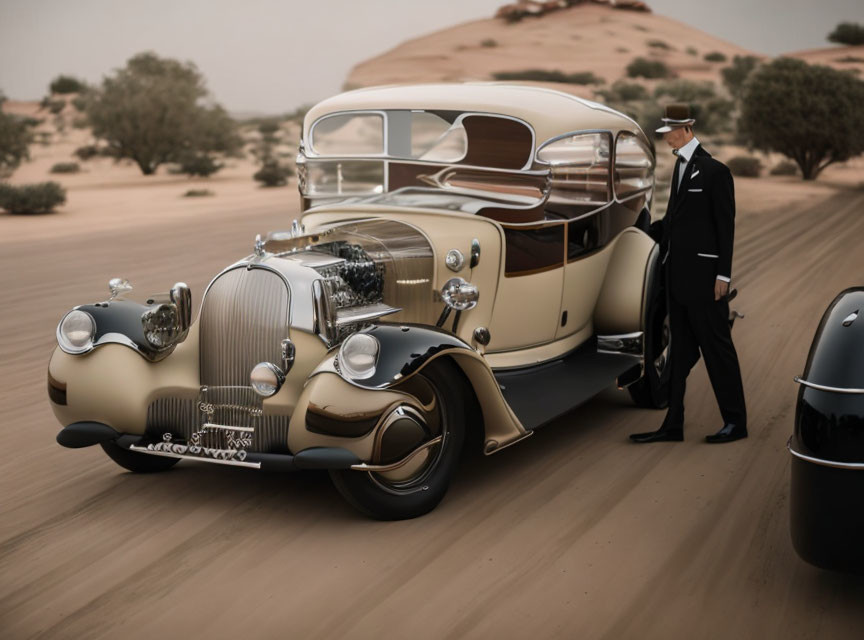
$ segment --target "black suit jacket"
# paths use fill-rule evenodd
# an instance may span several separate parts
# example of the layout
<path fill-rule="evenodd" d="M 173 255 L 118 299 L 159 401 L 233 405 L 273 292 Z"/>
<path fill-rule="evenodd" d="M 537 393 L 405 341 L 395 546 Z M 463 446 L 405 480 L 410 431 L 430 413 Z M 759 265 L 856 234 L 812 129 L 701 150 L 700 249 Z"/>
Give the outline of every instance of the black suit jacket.
<path fill-rule="evenodd" d="M 714 288 L 717 274 L 731 278 L 735 215 L 734 184 L 728 167 L 715 159 L 700 144 L 695 150 L 676 194 L 677 175 L 673 175 L 669 205 L 664 218 L 651 224 L 650 234 L 655 241 L 659 242 L 669 290 L 674 297 L 683 302 L 705 302 L 714 300 Z"/>

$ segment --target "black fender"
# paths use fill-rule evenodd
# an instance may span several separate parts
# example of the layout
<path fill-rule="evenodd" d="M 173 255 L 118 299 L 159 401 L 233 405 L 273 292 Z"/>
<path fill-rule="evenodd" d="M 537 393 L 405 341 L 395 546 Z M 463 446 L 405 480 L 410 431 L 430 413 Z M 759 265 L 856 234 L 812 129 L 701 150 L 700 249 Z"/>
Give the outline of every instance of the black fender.
<path fill-rule="evenodd" d="M 374 336 L 379 342 L 379 353 L 375 374 L 369 378 L 357 380 L 346 377 L 338 368 L 338 355 L 331 354 L 312 375 L 329 371 L 338 375 L 354 386 L 372 390 L 383 390 L 394 386 L 420 370 L 436 357 L 450 357 L 464 374 L 482 418 L 477 426 L 483 428 L 484 440 L 483 450 L 485 454 L 490 454 L 529 436 L 533 433 L 526 430 L 507 403 L 491 369 L 483 356 L 470 345 L 448 331 L 418 324 L 402 324 L 380 323 L 361 331 Z"/>
<path fill-rule="evenodd" d="M 152 304 L 144 304 L 124 299 L 117 299 L 77 306 L 73 309 L 86 312 L 93 318 L 96 327 L 93 341 L 94 349 L 106 344 L 122 344 L 133 349 L 149 360 L 158 361 L 169 355 L 181 340 L 163 348 L 156 349 L 146 338 L 142 318 L 145 313 L 157 310 L 162 305 L 154 300 Z"/>
<path fill-rule="evenodd" d="M 375 337 L 380 345 L 376 370 L 371 377 L 364 379 L 351 379 L 340 371 L 340 375 L 357 386 L 373 389 L 382 389 L 390 387 L 421 369 L 425 364 L 435 357 L 445 352 L 476 352 L 471 346 L 450 332 L 418 324 L 400 324 L 380 323 L 359 331 Z M 338 356 L 336 367 L 338 371 Z"/>

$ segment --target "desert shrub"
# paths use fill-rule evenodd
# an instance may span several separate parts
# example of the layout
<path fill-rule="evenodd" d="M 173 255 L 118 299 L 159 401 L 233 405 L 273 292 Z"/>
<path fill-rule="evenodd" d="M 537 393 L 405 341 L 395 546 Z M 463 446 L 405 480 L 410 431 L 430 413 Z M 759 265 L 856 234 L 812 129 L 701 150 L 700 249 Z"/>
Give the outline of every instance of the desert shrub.
<path fill-rule="evenodd" d="M 624 80 L 618 80 L 608 89 L 597 91 L 597 95 L 601 97 L 606 103 L 615 103 L 628 102 L 648 99 L 649 95 L 647 89 L 641 84 Z"/>
<path fill-rule="evenodd" d="M 79 95 L 73 98 L 70 102 L 77 111 L 81 112 L 85 112 L 87 107 L 88 102 L 86 97 Z"/>
<path fill-rule="evenodd" d="M 112 150 L 106 147 L 102 147 L 94 144 L 89 144 L 77 148 L 73 153 L 79 160 L 86 161 L 96 157 L 116 157 Z"/>
<path fill-rule="evenodd" d="M 49 89 L 52 94 L 63 94 L 80 93 L 86 90 L 86 84 L 82 81 L 72 76 L 66 75 L 60 75 L 53 80 L 49 85 Z"/>
<path fill-rule="evenodd" d="M 624 47 L 617 47 L 616 50 L 616 52 L 621 53 L 629 53 L 629 49 L 628 49 Z"/>
<path fill-rule="evenodd" d="M 864 152 L 864 111 L 856 106 L 864 103 L 864 83 L 849 73 L 820 65 L 809 65 L 801 60 L 781 57 L 756 69 L 744 85 L 739 126 L 741 133 L 754 148 L 766 151 L 776 151 L 795 161 L 798 165 L 804 180 L 814 180 L 824 168 L 835 162 L 842 162 Z"/>
<path fill-rule="evenodd" d="M 671 50 L 674 48 L 666 42 L 662 40 L 656 39 L 648 40 L 646 44 L 650 47 L 653 48 L 667 50 Z"/>
<path fill-rule="evenodd" d="M 568 83 L 584 85 L 589 84 L 602 84 L 606 81 L 589 71 L 585 72 L 565 73 L 559 70 L 527 69 L 529 70 L 494 72 L 493 77 L 497 80 L 522 80 L 548 82 Z"/>
<path fill-rule="evenodd" d="M 280 130 L 280 123 L 276 120 L 267 120 L 259 123 L 258 126 L 258 131 L 263 135 L 270 135 L 274 134 Z"/>
<path fill-rule="evenodd" d="M 29 143 L 32 138 L 29 126 L 13 116 L 0 111 L 0 175 L 10 172 L 17 168 L 23 160 L 29 159 Z"/>
<path fill-rule="evenodd" d="M 194 64 L 160 57 L 153 53 L 143 53 L 132 57 L 124 67 L 104 79 L 100 88 L 91 92 L 86 111 L 95 136 L 106 141 L 119 156 L 133 160 L 145 175 L 153 174 L 161 164 L 178 161 L 189 153 L 231 152 L 242 144 L 235 123 L 223 108 L 210 102 L 204 79 Z"/>
<path fill-rule="evenodd" d="M 834 30 L 826 37 L 831 42 L 847 45 L 859 45 L 864 44 L 864 25 L 848 22 L 844 22 L 837 25 Z"/>
<path fill-rule="evenodd" d="M 770 169 L 770 175 L 785 176 L 790 176 L 798 174 L 798 167 L 796 163 L 788 160 L 783 160 Z"/>
<path fill-rule="evenodd" d="M 276 160 L 271 160 L 264 163 L 262 167 L 252 176 L 254 180 L 262 183 L 263 186 L 270 187 L 282 186 L 286 184 L 289 177 L 293 176 L 293 172 L 288 166 L 279 164 Z"/>
<path fill-rule="evenodd" d="M 694 47 L 691 46 L 686 48 L 686 53 L 692 56 L 698 56 L 698 50 Z"/>
<path fill-rule="evenodd" d="M 60 162 L 55 164 L 50 168 L 50 173 L 55 174 L 72 174 L 80 172 L 80 165 L 76 162 Z"/>
<path fill-rule="evenodd" d="M 83 117 L 77 117 L 73 119 L 72 124 L 73 128 L 78 129 L 85 129 L 89 127 L 89 122 L 87 118 L 82 116 Z"/>
<path fill-rule="evenodd" d="M 716 92 L 714 84 L 709 81 L 703 81 L 701 82 L 681 79 L 658 83 L 654 91 L 654 98 L 670 97 L 672 101 L 692 103 L 710 99 L 716 97 Z"/>
<path fill-rule="evenodd" d="M 496 47 L 498 46 L 498 42 L 494 39 L 490 38 L 489 38 L 482 40 L 481 43 L 480 43 L 482 47 L 491 48 Z"/>
<path fill-rule="evenodd" d="M 44 182 L 39 183 L 20 185 L 13 185 L 0 183 L 0 207 L 11 213 L 20 214 L 27 214 L 48 213 L 66 201 L 66 192 L 57 182 Z"/>
<path fill-rule="evenodd" d="M 727 56 L 721 52 L 715 52 L 710 52 L 704 55 L 703 59 L 710 62 L 724 62 L 727 60 Z"/>
<path fill-rule="evenodd" d="M 659 78 L 666 78 L 671 75 L 670 71 L 666 64 L 658 60 L 652 60 L 642 57 L 638 57 L 629 63 L 626 69 L 627 75 L 630 77 Z"/>
<path fill-rule="evenodd" d="M 759 61 L 758 57 L 752 56 L 743 56 L 735 55 L 731 65 L 722 69 L 721 72 L 723 82 L 732 97 L 739 101 L 743 90 L 744 84 L 749 76 L 756 67 Z"/>
<path fill-rule="evenodd" d="M 66 99 L 57 99 L 46 96 L 40 103 L 40 109 L 47 110 L 52 114 L 57 115 L 66 107 Z"/>
<path fill-rule="evenodd" d="M 52 144 L 53 136 L 50 131 L 39 131 L 34 134 L 34 138 L 37 143 L 43 146 L 49 146 Z"/>
<path fill-rule="evenodd" d="M 213 191 L 206 189 L 188 189 L 183 195 L 183 197 L 204 197 L 211 196 L 215 195 Z"/>
<path fill-rule="evenodd" d="M 864 62 L 864 58 L 855 56 L 844 56 L 835 60 L 836 62 L 845 63 L 860 63 Z"/>
<path fill-rule="evenodd" d="M 759 177 L 762 167 L 762 163 L 758 158 L 751 156 L 735 156 L 726 163 L 733 175 L 745 177 Z"/>
<path fill-rule="evenodd" d="M 211 155 L 203 153 L 193 154 L 189 153 L 181 158 L 179 164 L 179 173 L 185 174 L 190 176 L 207 177 L 214 174 L 223 168 L 223 164 L 217 162 Z"/>

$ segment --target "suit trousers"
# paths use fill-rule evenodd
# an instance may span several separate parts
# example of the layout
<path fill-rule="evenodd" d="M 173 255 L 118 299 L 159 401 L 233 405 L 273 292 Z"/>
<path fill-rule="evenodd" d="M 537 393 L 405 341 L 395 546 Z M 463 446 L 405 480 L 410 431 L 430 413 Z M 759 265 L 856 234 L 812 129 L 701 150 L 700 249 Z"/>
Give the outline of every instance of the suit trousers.
<path fill-rule="evenodd" d="M 720 411 L 725 422 L 746 426 L 746 411 L 743 387 L 737 354 L 731 338 L 731 328 L 728 323 L 729 305 L 727 300 L 690 302 L 683 303 L 669 294 L 670 346 L 670 387 L 669 408 L 663 427 L 683 428 L 686 379 L 693 366 L 698 362 L 701 352 Z"/>

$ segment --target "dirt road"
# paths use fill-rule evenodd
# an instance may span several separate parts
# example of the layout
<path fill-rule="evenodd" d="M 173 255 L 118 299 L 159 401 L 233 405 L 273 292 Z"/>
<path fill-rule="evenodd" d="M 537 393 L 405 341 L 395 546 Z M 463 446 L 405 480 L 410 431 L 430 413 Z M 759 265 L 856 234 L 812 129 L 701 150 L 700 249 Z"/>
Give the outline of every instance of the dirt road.
<path fill-rule="evenodd" d="M 792 427 L 796 389 L 791 376 L 801 372 L 820 315 L 837 291 L 864 281 L 864 192 L 848 190 L 767 209 L 754 205 L 745 184 L 740 191 L 734 275 L 740 294 L 734 306 L 746 314 L 733 332 L 742 363 L 752 437 L 733 444 L 709 447 L 701 439 L 721 426 L 702 362 L 688 384 L 686 442 L 639 446 L 628 443 L 627 433 L 657 428 L 663 413 L 632 408 L 625 393 L 612 389 L 519 445 L 489 457 L 473 455 L 463 463 L 447 497 L 435 512 L 410 522 L 380 523 L 359 516 L 339 497 L 324 474 L 270 475 L 186 462 L 162 475 L 137 476 L 123 472 L 97 448 L 69 451 L 54 443 L 57 426 L 45 395 L 45 370 L 57 321 L 72 305 L 104 298 L 109 276 L 128 276 L 139 292 L 164 291 L 177 279 L 190 283 L 198 303 L 205 283 L 222 267 L 250 251 L 255 232 L 289 226 L 297 191 L 282 190 L 286 204 L 243 196 L 212 199 L 214 214 L 139 222 L 133 229 L 89 227 L 34 238 L 32 221 L 0 224 L 0 274 L 4 303 L 0 319 L 2 450 L 0 457 L 0 637 L 5 638 L 518 638 L 860 638 L 864 627 L 864 579 L 824 573 L 800 562 L 791 547 L 788 531 L 789 457 L 784 445 Z"/>

